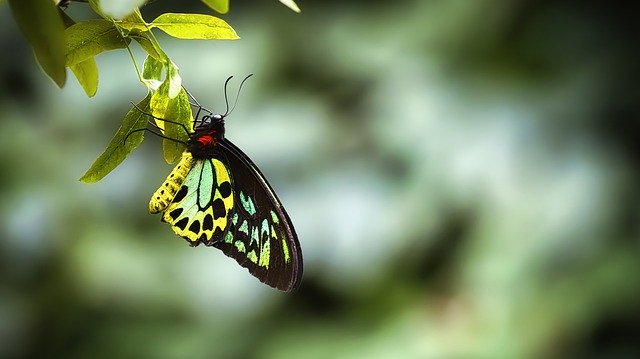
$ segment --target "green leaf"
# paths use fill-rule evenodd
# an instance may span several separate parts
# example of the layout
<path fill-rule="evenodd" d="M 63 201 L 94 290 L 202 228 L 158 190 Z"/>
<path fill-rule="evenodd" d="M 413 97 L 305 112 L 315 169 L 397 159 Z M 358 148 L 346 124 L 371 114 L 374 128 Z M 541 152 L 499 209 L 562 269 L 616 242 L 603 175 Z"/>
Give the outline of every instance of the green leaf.
<path fill-rule="evenodd" d="M 299 7 L 297 5 L 294 0 L 279 0 L 281 3 L 288 7 L 292 10 L 298 13 L 302 12 L 301 11 Z"/>
<path fill-rule="evenodd" d="M 170 100 L 169 95 L 170 79 L 167 77 L 157 90 L 152 94 L 150 102 L 151 113 L 156 119 L 155 121 L 158 127 L 164 131 L 164 121 L 160 120 L 165 118 L 165 113 L 167 109 Z"/>
<path fill-rule="evenodd" d="M 33 48 L 37 60 L 44 71 L 59 87 L 63 87 L 66 81 L 65 59 L 64 46 L 64 29 L 61 17 L 59 16 L 57 8 L 52 0 L 8 0 L 16 22 L 24 35 Z"/>
<path fill-rule="evenodd" d="M 98 69 L 94 58 L 92 57 L 75 65 L 69 66 L 78 81 L 83 88 L 88 97 L 92 97 L 96 94 L 98 85 Z M 67 28 L 75 24 L 75 21 L 63 11 L 59 9 L 59 13 L 63 21 L 65 28 Z"/>
<path fill-rule="evenodd" d="M 182 88 L 177 97 L 170 100 L 166 110 L 164 119 L 177 123 L 165 122 L 165 134 L 168 138 L 175 139 L 185 142 L 189 139 L 189 134 L 184 129 L 190 130 L 192 121 L 192 112 L 188 97 L 185 90 Z M 182 143 L 167 139 L 163 139 L 163 154 L 167 163 L 174 163 L 180 158 L 186 146 Z"/>
<path fill-rule="evenodd" d="M 168 93 L 170 98 L 175 98 L 179 93 L 182 89 L 181 77 L 179 74 L 179 69 L 171 60 L 167 66 L 167 76 L 170 80 L 169 85 L 169 91 Z"/>
<path fill-rule="evenodd" d="M 145 128 L 150 117 L 146 114 L 149 110 L 150 94 L 149 94 L 135 106 L 128 111 L 124 118 L 120 127 L 106 149 L 95 161 L 87 171 L 79 180 L 86 183 L 95 183 L 107 175 L 121 163 L 136 148 L 142 143 L 145 131 L 141 130 Z M 140 131 L 132 132 L 139 129 Z"/>
<path fill-rule="evenodd" d="M 164 63 L 151 56 L 147 56 L 144 63 L 143 68 L 142 76 L 148 86 L 154 90 L 157 90 L 161 83 L 162 73 L 164 67 Z"/>
<path fill-rule="evenodd" d="M 176 66 L 172 64 L 167 67 L 167 75 L 164 81 L 152 95 L 150 104 L 151 106 L 151 113 L 156 119 L 156 123 L 160 128 L 164 130 L 164 122 L 157 119 L 165 119 L 167 109 L 171 100 L 177 97 L 182 89 L 181 84 L 181 79 Z"/>
<path fill-rule="evenodd" d="M 66 62 L 67 66 L 71 66 L 88 59 L 105 51 L 116 49 L 125 48 L 131 40 L 122 38 L 117 29 L 109 20 L 96 19 L 77 23 L 65 30 L 66 46 Z"/>
<path fill-rule="evenodd" d="M 229 0 L 201 0 L 203 3 L 212 9 L 222 14 L 226 14 L 229 10 Z"/>
<path fill-rule="evenodd" d="M 92 97 L 96 94 L 99 80 L 98 71 L 97 65 L 94 58 L 92 57 L 75 65 L 71 65 L 70 68 L 74 74 L 80 84 L 83 88 L 88 97 Z"/>
<path fill-rule="evenodd" d="M 223 20 L 212 16 L 200 14 L 188 14 L 166 13 L 157 17 L 150 25 L 157 27 L 171 36 L 183 39 L 226 39 L 230 40 L 239 38 L 233 28 Z"/>

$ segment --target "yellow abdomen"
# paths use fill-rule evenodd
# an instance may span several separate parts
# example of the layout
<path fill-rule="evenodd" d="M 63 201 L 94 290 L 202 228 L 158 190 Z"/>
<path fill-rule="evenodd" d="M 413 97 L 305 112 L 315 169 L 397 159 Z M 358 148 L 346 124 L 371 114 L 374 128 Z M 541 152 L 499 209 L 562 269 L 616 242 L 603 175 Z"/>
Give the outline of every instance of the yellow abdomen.
<path fill-rule="evenodd" d="M 173 200 L 177 192 L 180 188 L 186 176 L 195 162 L 190 152 L 184 152 L 180 161 L 172 171 L 161 186 L 153 195 L 149 203 L 149 211 L 154 214 L 165 210 Z"/>

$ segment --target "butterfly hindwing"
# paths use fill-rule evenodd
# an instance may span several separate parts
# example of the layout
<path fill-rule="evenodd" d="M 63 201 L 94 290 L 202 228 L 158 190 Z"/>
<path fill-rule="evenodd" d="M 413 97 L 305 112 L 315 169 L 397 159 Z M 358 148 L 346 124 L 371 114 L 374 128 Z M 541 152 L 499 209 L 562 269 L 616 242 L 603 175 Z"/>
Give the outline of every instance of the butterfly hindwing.
<path fill-rule="evenodd" d="M 231 191 L 230 175 L 225 165 L 219 160 L 215 158 L 194 160 L 191 169 L 185 177 L 171 204 L 165 208 L 162 220 L 170 224 L 175 233 L 184 238 L 192 245 L 203 243 L 208 244 L 221 238 L 228 225 L 229 214 L 233 206 L 233 197 Z"/>
<path fill-rule="evenodd" d="M 282 290 L 291 290 L 297 286 L 302 275 L 302 259 L 298 239 L 288 216 L 274 192 L 258 169 L 244 153 L 229 141 L 225 139 L 220 144 L 220 159 L 227 164 L 232 175 L 234 198 L 234 206 L 230 216 L 229 227 L 222 241 L 215 241 L 211 243 L 243 266 L 264 283 Z"/>

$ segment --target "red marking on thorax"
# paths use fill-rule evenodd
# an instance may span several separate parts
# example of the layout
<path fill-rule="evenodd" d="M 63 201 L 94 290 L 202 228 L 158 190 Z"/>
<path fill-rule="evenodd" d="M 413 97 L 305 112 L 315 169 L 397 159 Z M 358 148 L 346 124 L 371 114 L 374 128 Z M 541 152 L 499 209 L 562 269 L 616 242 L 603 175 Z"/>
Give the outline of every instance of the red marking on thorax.
<path fill-rule="evenodd" d="M 208 146 L 214 143 L 215 142 L 214 138 L 210 135 L 204 135 L 197 139 L 198 143 L 199 142 L 204 146 Z"/>

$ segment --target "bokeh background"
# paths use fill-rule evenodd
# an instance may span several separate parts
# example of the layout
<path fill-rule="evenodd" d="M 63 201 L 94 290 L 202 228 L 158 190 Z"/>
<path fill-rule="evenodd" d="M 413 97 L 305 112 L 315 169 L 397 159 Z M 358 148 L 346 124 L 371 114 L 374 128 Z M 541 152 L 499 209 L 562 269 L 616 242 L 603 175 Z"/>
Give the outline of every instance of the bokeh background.
<path fill-rule="evenodd" d="M 299 1 L 303 13 L 296 14 L 275 1 L 234 2 L 226 18 L 243 39 L 235 42 L 180 41 L 158 34 L 160 42 L 180 68 L 186 86 L 205 106 L 222 111 L 224 78 L 256 73 L 243 89 L 238 107 L 227 121 L 227 135 L 259 165 L 281 197 L 296 226 L 304 252 L 305 276 L 299 291 L 285 295 L 261 284 L 229 258 L 212 248 L 191 248 L 147 210 L 148 199 L 172 168 L 162 160 L 159 140 L 150 135 L 140 149 L 100 183 L 89 185 L 77 181 L 114 134 L 131 103 L 145 97 L 126 51 L 99 55 L 100 85 L 96 98 L 88 99 L 72 77 L 62 91 L 41 73 L 4 3 L 0 11 L 0 357 L 293 358 L 640 358 L 639 140 L 640 70 L 637 17 L 627 8 L 598 1 L 479 0 L 389 1 Z M 163 12 L 208 11 L 197 2 L 158 1 L 143 10 L 148 20 Z M 87 13 L 84 4 L 72 4 L 68 11 L 79 19 Z M 133 48 L 140 63 L 143 52 Z"/>

